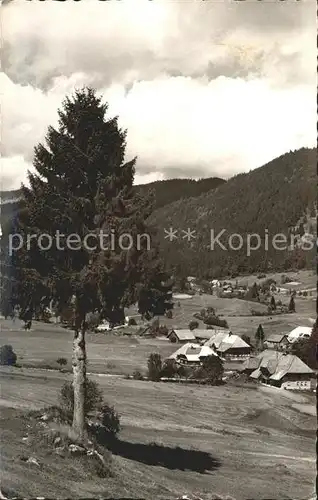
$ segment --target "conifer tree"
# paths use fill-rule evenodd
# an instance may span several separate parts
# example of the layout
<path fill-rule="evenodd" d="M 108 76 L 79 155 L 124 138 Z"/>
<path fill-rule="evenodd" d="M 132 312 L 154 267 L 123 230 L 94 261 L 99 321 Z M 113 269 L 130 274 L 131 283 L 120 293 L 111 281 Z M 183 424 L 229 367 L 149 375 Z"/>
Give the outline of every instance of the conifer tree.
<path fill-rule="evenodd" d="M 290 300 L 288 308 L 289 312 L 295 312 L 295 303 L 294 296 L 292 296 Z"/>
<path fill-rule="evenodd" d="M 276 302 L 274 296 L 271 297 L 270 305 L 272 310 L 276 310 Z"/>
<path fill-rule="evenodd" d="M 265 336 L 262 325 L 260 323 L 255 334 L 256 344 L 257 348 L 261 349 L 262 351 L 263 347 Z"/>
<path fill-rule="evenodd" d="M 30 187 L 22 186 L 24 206 L 18 216 L 18 230 L 25 242 L 29 233 L 37 236 L 30 241 L 29 250 L 24 247 L 13 255 L 13 266 L 18 275 L 18 281 L 32 291 L 29 295 L 34 308 L 44 298 L 54 301 L 59 310 L 71 305 L 74 310 L 73 371 L 74 405 L 73 428 L 82 437 L 84 430 L 85 416 L 84 412 L 86 375 L 86 357 L 85 334 L 87 326 L 86 314 L 97 311 L 102 317 L 112 320 L 122 314 L 123 308 L 138 301 L 139 285 L 146 273 L 148 240 L 145 222 L 151 212 L 153 204 L 152 196 L 139 195 L 133 188 L 133 183 L 136 159 L 125 161 L 126 133 L 120 129 L 116 118 L 106 118 L 107 106 L 92 88 L 84 88 L 67 97 L 58 113 L 59 119 L 58 128 L 49 127 L 45 145 L 39 144 L 35 149 L 34 163 L 35 173 L 29 173 Z"/>

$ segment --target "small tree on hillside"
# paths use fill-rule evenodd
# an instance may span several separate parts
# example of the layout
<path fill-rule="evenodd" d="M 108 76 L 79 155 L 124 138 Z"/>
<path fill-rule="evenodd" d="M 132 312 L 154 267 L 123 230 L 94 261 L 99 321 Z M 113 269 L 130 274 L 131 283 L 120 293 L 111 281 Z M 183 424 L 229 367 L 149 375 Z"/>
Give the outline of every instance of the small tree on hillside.
<path fill-rule="evenodd" d="M 276 310 L 276 304 L 274 296 L 271 297 L 270 305 L 272 310 Z"/>
<path fill-rule="evenodd" d="M 256 345 L 258 349 L 263 350 L 264 342 L 265 337 L 262 325 L 260 324 L 257 329 L 255 336 L 256 341 Z"/>
<path fill-rule="evenodd" d="M 291 353 L 296 355 L 306 364 L 312 369 L 317 370 L 318 368 L 318 325 L 316 321 L 313 327 L 311 335 L 309 339 L 302 339 L 292 344 L 290 350 Z"/>
<path fill-rule="evenodd" d="M 192 320 L 191 322 L 190 320 L 189 327 L 190 331 L 192 331 L 199 327 L 199 325 L 198 321 L 194 320 Z"/>
<path fill-rule="evenodd" d="M 251 288 L 250 287 L 245 297 L 247 301 L 248 300 L 260 300 L 259 296 L 259 292 L 258 287 L 256 283 L 255 282 Z"/>
<path fill-rule="evenodd" d="M 219 356 L 211 355 L 203 358 L 202 366 L 199 371 L 200 373 L 200 378 L 206 378 L 211 385 L 215 384 L 221 381 L 224 371 L 223 363 Z"/>
<path fill-rule="evenodd" d="M 160 325 L 159 319 L 158 318 L 154 318 L 150 326 L 149 331 L 151 334 L 156 335 L 159 333 Z"/>
<path fill-rule="evenodd" d="M 296 312 L 295 309 L 295 301 L 294 296 L 291 296 L 291 297 L 288 308 L 289 312 Z"/>
<path fill-rule="evenodd" d="M 148 378 L 152 381 L 159 381 L 161 377 L 162 367 L 162 362 L 160 354 L 157 353 L 153 353 L 149 356 L 148 361 Z"/>

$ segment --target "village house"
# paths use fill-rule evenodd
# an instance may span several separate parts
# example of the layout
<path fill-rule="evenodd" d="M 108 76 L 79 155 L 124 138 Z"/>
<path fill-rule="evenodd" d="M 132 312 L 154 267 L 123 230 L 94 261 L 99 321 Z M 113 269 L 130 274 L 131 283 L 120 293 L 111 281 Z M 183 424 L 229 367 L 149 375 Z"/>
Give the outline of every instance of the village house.
<path fill-rule="evenodd" d="M 221 284 L 219 280 L 215 279 L 214 279 L 211 281 L 210 282 L 213 288 L 216 288 L 221 286 Z"/>
<path fill-rule="evenodd" d="M 212 335 L 214 335 L 215 330 L 211 329 L 195 329 L 194 328 L 193 333 L 195 336 L 196 340 L 200 341 L 200 342 L 204 341 L 205 342 L 210 339 Z"/>
<path fill-rule="evenodd" d="M 222 358 L 228 360 L 237 360 L 242 361 L 250 356 L 252 347 L 243 340 L 238 336 L 229 331 L 220 331 L 210 338 L 205 344 L 215 350 L 218 355 Z"/>
<path fill-rule="evenodd" d="M 315 372 L 296 356 L 273 350 L 265 350 L 257 356 L 246 361 L 242 368 L 242 372 L 250 376 L 250 378 L 269 385 L 291 390 L 311 390 L 312 380 L 315 376 Z M 257 368 L 253 371 L 250 370 L 257 364 Z"/>
<path fill-rule="evenodd" d="M 287 334 L 273 334 L 266 339 L 264 343 L 264 346 L 269 349 L 282 350 L 283 350 L 289 345 L 288 336 Z"/>
<path fill-rule="evenodd" d="M 258 367 L 260 363 L 260 360 L 256 357 L 250 356 L 243 364 L 239 371 L 242 373 L 243 373 L 248 376 L 250 376 L 252 372 L 254 372 Z"/>
<path fill-rule="evenodd" d="M 302 339 L 306 339 L 310 338 L 312 331 L 312 327 L 302 326 L 298 326 L 289 333 L 287 338 L 290 343 L 293 343 Z"/>
<path fill-rule="evenodd" d="M 182 364 L 200 365 L 205 357 L 210 356 L 217 356 L 213 349 L 207 346 L 191 343 L 186 343 L 168 358 L 174 360 L 179 363 Z"/>
<path fill-rule="evenodd" d="M 195 342 L 196 338 L 195 337 L 194 332 L 189 329 L 174 329 L 169 332 L 167 336 L 172 343 L 182 343 Z"/>

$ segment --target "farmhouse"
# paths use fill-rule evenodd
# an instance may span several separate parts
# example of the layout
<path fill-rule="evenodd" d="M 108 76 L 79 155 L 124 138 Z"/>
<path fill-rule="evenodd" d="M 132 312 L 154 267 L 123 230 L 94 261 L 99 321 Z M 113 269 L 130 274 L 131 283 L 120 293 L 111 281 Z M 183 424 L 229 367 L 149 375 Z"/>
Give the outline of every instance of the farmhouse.
<path fill-rule="evenodd" d="M 172 359 L 176 361 L 181 364 L 200 364 L 203 358 L 209 356 L 213 355 L 217 356 L 213 349 L 208 346 L 190 343 L 187 343 L 181 347 L 167 359 Z"/>
<path fill-rule="evenodd" d="M 198 341 L 203 341 L 205 342 L 210 339 L 212 335 L 214 335 L 215 330 L 209 329 L 195 329 L 194 328 L 193 333 Z"/>
<path fill-rule="evenodd" d="M 215 287 L 220 287 L 221 285 L 220 281 L 216 279 L 214 279 L 210 282 L 212 286 L 212 287 L 217 288 Z"/>
<path fill-rule="evenodd" d="M 253 357 L 251 356 L 244 362 L 240 370 L 239 371 L 249 376 L 250 376 L 252 372 L 254 372 L 258 367 L 260 363 L 259 359 L 257 357 Z"/>
<path fill-rule="evenodd" d="M 226 331 L 222 331 L 217 333 L 208 340 L 205 344 L 215 350 L 220 357 L 225 359 L 234 360 L 243 360 L 247 358 L 250 354 L 252 349 L 247 343 L 238 336 Z"/>
<path fill-rule="evenodd" d="M 266 348 L 271 349 L 282 350 L 286 348 L 286 347 L 289 343 L 288 341 L 287 334 L 273 334 L 266 339 L 264 343 Z"/>
<path fill-rule="evenodd" d="M 288 334 L 288 340 L 291 344 L 299 340 L 303 339 L 310 338 L 312 330 L 312 327 L 303 326 L 299 326 L 294 329 Z"/>
<path fill-rule="evenodd" d="M 266 350 L 254 359 L 257 364 L 258 360 L 258 366 L 254 371 L 249 374 L 251 378 L 273 386 L 280 387 L 285 389 L 304 390 L 310 390 L 311 386 L 311 381 L 315 375 L 314 371 L 301 361 L 297 356 L 272 350 Z M 243 368 L 246 374 L 250 371 L 249 363 L 244 364 Z"/>
<path fill-rule="evenodd" d="M 186 329 L 173 329 L 167 336 L 171 342 L 176 343 L 185 343 L 189 342 L 197 340 L 196 339 L 194 334 L 192 330 Z"/>

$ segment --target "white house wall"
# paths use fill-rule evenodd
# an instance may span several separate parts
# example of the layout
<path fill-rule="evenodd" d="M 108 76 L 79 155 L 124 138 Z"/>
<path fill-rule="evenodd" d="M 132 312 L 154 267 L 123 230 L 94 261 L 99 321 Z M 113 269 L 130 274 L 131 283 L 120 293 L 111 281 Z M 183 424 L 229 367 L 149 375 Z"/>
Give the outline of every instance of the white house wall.
<path fill-rule="evenodd" d="M 311 382 L 310 380 L 306 381 L 302 380 L 303 381 L 287 381 L 282 383 L 281 388 L 289 390 L 311 390 Z"/>

